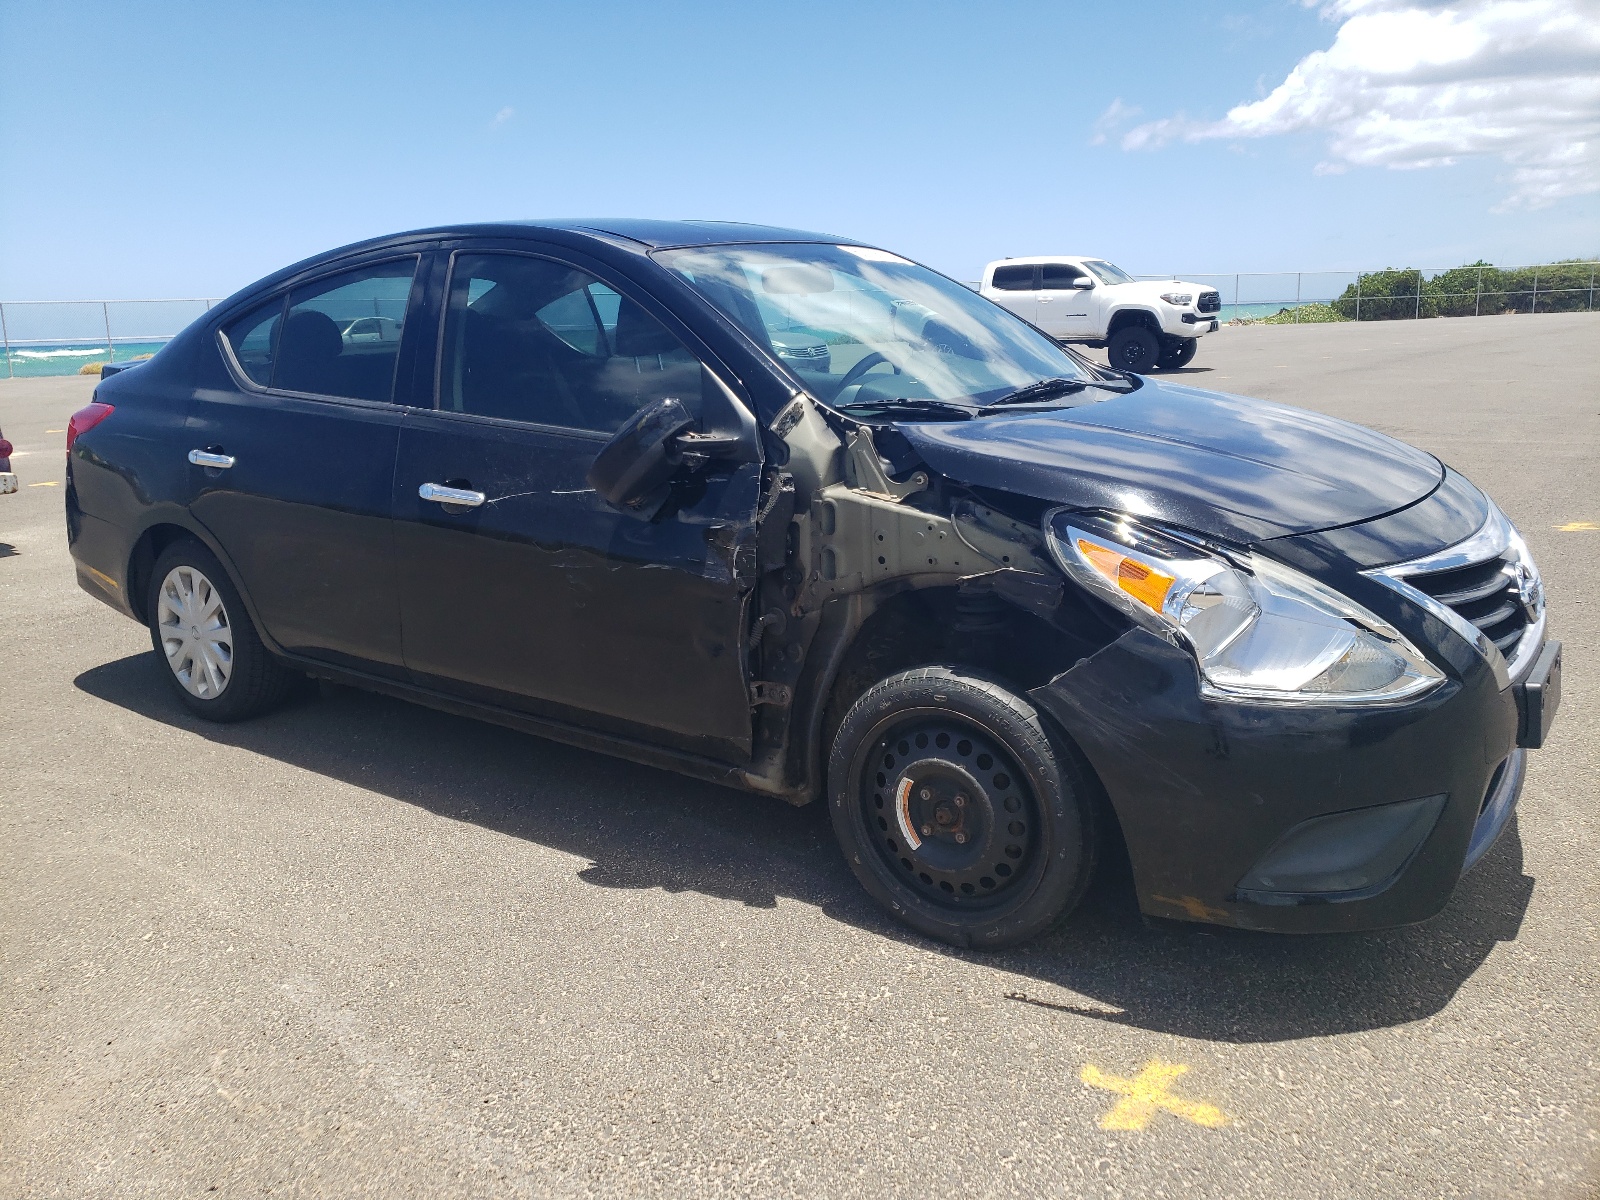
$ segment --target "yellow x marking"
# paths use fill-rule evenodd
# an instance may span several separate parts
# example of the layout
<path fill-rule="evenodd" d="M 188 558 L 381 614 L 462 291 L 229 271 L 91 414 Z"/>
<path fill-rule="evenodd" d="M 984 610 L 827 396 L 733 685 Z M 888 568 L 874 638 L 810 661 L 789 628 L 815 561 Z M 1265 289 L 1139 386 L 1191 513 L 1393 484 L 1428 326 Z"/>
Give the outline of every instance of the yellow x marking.
<path fill-rule="evenodd" d="M 1102 1130 L 1143 1130 L 1160 1109 L 1206 1128 L 1218 1128 L 1228 1124 L 1228 1117 L 1219 1109 L 1211 1105 L 1177 1097 L 1168 1090 L 1173 1081 L 1189 1069 L 1187 1065 L 1166 1063 L 1154 1058 L 1144 1065 L 1136 1077 L 1130 1080 L 1108 1074 L 1091 1064 L 1085 1064 L 1080 1073 L 1081 1082 L 1090 1086 L 1118 1093 L 1123 1097 L 1098 1121 Z"/>
<path fill-rule="evenodd" d="M 1576 521 L 1554 527 L 1558 531 L 1569 532 L 1600 531 L 1600 523 L 1585 521 Z"/>

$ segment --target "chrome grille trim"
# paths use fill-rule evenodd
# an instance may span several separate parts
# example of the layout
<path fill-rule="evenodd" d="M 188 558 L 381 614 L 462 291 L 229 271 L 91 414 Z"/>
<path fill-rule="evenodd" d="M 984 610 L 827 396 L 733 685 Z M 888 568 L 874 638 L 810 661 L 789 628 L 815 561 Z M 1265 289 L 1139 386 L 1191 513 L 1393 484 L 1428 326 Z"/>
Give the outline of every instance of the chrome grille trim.
<path fill-rule="evenodd" d="M 1389 587 L 1448 625 L 1487 660 L 1502 691 L 1525 672 L 1543 644 L 1546 625 L 1545 604 L 1542 581 L 1524 542 L 1504 514 L 1492 506 L 1489 517 L 1478 531 L 1460 543 L 1420 558 L 1363 572 L 1368 577 Z M 1459 604 L 1475 603 L 1511 587 L 1526 621 L 1515 643 L 1505 654 L 1489 635 L 1448 603 L 1416 586 L 1413 579 L 1492 563 L 1504 559 L 1507 582 L 1474 596 L 1449 596 Z"/>

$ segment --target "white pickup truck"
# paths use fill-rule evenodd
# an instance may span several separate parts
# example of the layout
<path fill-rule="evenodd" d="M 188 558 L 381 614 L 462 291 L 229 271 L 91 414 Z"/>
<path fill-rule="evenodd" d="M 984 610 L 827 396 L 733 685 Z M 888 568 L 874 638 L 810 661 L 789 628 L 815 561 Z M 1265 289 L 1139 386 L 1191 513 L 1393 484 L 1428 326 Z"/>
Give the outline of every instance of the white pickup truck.
<path fill-rule="evenodd" d="M 1071 256 L 1039 256 L 1004 259 L 987 264 L 979 288 L 980 294 L 1004 306 L 1059 341 L 1107 348 L 1109 362 L 1114 368 L 1141 373 L 1184 366 L 1194 359 L 1200 335 L 1217 329 L 1221 295 L 1213 288 L 1175 280 L 1138 281 L 1103 259 Z"/>

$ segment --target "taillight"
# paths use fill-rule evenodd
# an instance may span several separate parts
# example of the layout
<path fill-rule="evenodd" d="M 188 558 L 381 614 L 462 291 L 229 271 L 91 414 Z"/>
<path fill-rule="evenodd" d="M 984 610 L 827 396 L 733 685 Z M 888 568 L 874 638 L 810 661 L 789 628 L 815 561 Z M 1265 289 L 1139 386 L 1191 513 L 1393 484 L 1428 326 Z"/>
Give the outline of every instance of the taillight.
<path fill-rule="evenodd" d="M 6 439 L 0 436 L 0 460 L 9 459 L 14 450 L 13 444 Z"/>
<path fill-rule="evenodd" d="M 113 413 L 114 405 L 98 402 L 93 402 L 71 415 L 66 432 L 66 448 L 69 453 L 77 438 L 103 421 Z"/>

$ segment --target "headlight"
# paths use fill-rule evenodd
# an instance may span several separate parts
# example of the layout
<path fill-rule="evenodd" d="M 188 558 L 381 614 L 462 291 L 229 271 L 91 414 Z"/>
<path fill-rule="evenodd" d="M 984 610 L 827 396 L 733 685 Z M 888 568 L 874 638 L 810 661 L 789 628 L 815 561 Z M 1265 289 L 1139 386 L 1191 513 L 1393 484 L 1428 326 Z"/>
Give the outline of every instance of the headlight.
<path fill-rule="evenodd" d="M 1205 694 L 1218 698 L 1349 704 L 1392 702 L 1415 697 L 1439 684 L 1444 677 L 1400 632 L 1360 605 L 1303 574 L 1259 554 L 1241 554 L 1236 561 L 1122 520 L 1105 525 L 1064 512 L 1050 522 L 1050 546 L 1058 562 L 1072 578 L 1127 613 L 1135 621 L 1195 655 Z"/>
<path fill-rule="evenodd" d="M 1162 293 L 1160 298 L 1170 304 L 1181 307 L 1189 305 L 1192 299 L 1192 294 L 1188 293 Z"/>

